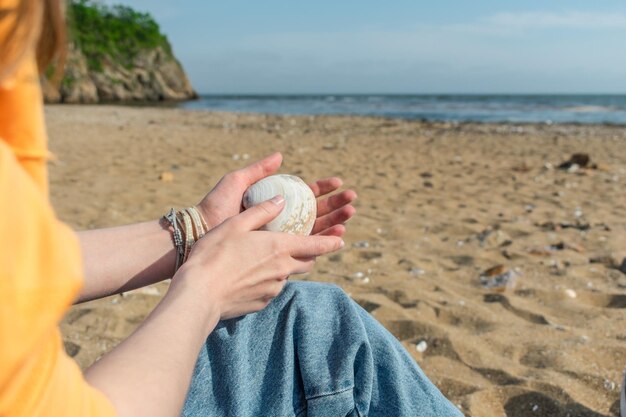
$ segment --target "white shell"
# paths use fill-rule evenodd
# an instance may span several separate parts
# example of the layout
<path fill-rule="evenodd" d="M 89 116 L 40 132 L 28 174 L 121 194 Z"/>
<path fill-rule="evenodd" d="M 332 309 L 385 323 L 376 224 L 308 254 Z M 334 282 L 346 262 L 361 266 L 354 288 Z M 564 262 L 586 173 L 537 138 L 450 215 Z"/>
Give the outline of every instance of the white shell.
<path fill-rule="evenodd" d="M 285 200 L 285 207 L 278 216 L 261 229 L 263 230 L 284 232 L 297 235 L 310 235 L 316 219 L 316 209 L 317 205 L 315 196 L 310 188 L 297 176 L 280 174 L 267 177 L 254 184 L 245 191 L 243 198 L 243 205 L 246 209 L 267 200 L 277 195 L 282 195 Z"/>

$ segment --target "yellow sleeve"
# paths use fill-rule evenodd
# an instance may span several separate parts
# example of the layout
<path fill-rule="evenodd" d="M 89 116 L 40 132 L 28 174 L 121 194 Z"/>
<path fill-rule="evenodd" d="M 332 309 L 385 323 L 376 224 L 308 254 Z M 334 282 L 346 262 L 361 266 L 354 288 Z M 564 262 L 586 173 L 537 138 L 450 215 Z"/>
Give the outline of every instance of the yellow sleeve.
<path fill-rule="evenodd" d="M 114 409 L 104 395 L 91 388 L 84 380 L 80 369 L 64 352 L 57 323 L 71 304 L 82 284 L 82 268 L 77 237 L 71 230 L 57 220 L 52 209 L 37 183 L 22 166 L 9 146 L 0 141 L 0 416 L 24 417 L 62 416 L 66 417 L 115 416 Z"/>
<path fill-rule="evenodd" d="M 31 52 L 25 56 L 22 62 L 8 80 L 0 80 L 0 137 L 11 149 L 16 156 L 21 166 L 34 180 L 38 188 L 43 192 L 46 197 L 48 188 L 46 163 L 49 157 L 42 104 L 43 99 L 39 82 L 39 76 L 34 54 Z M 4 0 L 0 0 L 1 7 Z"/>
<path fill-rule="evenodd" d="M 46 163 L 48 154 L 38 70 L 32 45 L 27 51 L 9 78 L 0 79 L 0 417 L 39 417 L 56 416 L 71 417 L 114 416 L 115 412 L 109 401 L 86 383 L 79 368 L 64 351 L 58 324 L 76 296 L 82 284 L 82 265 L 77 237 L 70 229 L 57 220 L 48 200 Z M 0 0 L 0 8 L 5 12 L 0 20 L 0 42 L 9 33 L 15 21 L 15 10 L 20 0 Z"/>

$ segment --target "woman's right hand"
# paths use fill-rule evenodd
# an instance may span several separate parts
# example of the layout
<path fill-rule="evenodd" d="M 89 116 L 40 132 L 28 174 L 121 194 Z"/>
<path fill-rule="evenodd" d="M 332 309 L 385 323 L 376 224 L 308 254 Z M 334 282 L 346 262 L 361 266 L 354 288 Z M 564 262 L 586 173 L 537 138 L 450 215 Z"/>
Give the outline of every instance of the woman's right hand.
<path fill-rule="evenodd" d="M 308 272 L 313 268 L 315 257 L 341 249 L 344 244 L 341 238 L 334 236 L 296 236 L 284 233 L 260 231 L 258 229 L 276 217 L 284 207 L 284 198 L 277 196 L 228 219 L 207 234 L 195 244 L 187 262 L 181 267 L 172 280 L 172 286 L 182 285 L 194 292 L 219 311 L 220 319 L 232 318 L 264 309 L 281 291 L 289 275 Z"/>

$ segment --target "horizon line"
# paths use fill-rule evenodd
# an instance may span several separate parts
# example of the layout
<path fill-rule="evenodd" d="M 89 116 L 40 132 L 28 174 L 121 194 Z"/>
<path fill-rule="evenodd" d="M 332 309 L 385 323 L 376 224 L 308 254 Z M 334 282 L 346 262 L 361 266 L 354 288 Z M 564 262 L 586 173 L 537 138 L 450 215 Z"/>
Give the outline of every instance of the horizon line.
<path fill-rule="evenodd" d="M 356 93 L 342 92 L 310 92 L 294 93 L 272 92 L 247 92 L 243 93 L 231 92 L 198 92 L 197 94 L 201 96 L 487 96 L 550 96 L 626 96 L 626 92 L 611 93 L 601 92 L 530 92 L 526 93 L 514 92 L 466 92 L 452 93 L 448 92 L 444 93 L 393 93 L 371 92 L 360 92 Z"/>

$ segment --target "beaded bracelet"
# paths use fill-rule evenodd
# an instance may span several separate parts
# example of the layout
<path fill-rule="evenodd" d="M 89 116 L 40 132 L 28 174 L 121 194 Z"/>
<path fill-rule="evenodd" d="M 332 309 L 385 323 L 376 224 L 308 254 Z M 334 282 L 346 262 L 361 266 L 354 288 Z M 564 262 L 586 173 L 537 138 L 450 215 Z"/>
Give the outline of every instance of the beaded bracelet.
<path fill-rule="evenodd" d="M 173 208 L 163 217 L 170 224 L 173 229 L 172 237 L 176 251 L 176 255 L 175 271 L 177 271 L 182 263 L 182 260 L 184 256 L 183 240 L 181 231 L 178 226 L 176 212 Z"/>
<path fill-rule="evenodd" d="M 184 228 L 185 239 L 184 240 L 184 249 L 183 264 L 187 259 L 192 247 L 196 240 L 194 236 L 192 222 L 191 218 L 185 210 L 180 210 L 177 214 Z"/>
<path fill-rule="evenodd" d="M 188 258 L 194 244 L 208 232 L 208 226 L 199 212 L 194 206 L 182 210 L 176 211 L 172 208 L 163 218 L 170 224 L 173 230 L 172 237 L 176 251 L 176 258 L 175 271 L 177 271 L 180 267 Z"/>
<path fill-rule="evenodd" d="M 196 239 L 197 240 L 204 236 L 208 230 L 208 227 L 205 222 L 203 218 L 197 209 L 197 208 L 193 206 L 185 209 L 191 217 L 193 221 L 194 227 L 194 231 Z"/>

